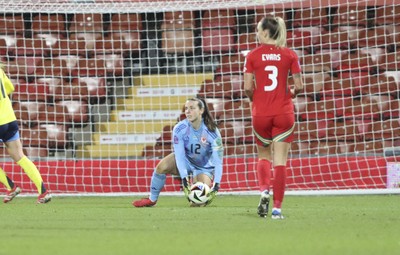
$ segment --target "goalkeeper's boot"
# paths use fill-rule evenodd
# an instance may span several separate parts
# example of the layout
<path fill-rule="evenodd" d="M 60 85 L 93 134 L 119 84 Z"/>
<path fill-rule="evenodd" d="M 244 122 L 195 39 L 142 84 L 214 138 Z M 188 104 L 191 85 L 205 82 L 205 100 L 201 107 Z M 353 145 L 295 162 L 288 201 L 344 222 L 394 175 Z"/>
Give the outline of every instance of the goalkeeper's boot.
<path fill-rule="evenodd" d="M 269 204 L 270 200 L 270 196 L 268 192 L 267 191 L 263 191 L 265 192 L 262 192 L 259 204 L 257 210 L 258 215 L 261 217 L 266 217 L 268 213 Z"/>
<path fill-rule="evenodd" d="M 151 207 L 156 205 L 157 201 L 154 201 L 154 202 L 149 199 L 151 198 L 143 198 L 139 200 L 137 200 L 132 202 L 132 205 L 136 207 Z"/>
<path fill-rule="evenodd" d="M 273 208 L 271 218 L 274 219 L 284 219 L 284 218 L 282 214 L 281 209 Z"/>
<path fill-rule="evenodd" d="M 43 193 L 38 196 L 37 203 L 40 204 L 44 204 L 50 202 L 52 198 L 51 194 L 47 191 Z"/>
<path fill-rule="evenodd" d="M 6 203 L 11 202 L 17 195 L 21 193 L 21 188 L 17 186 L 13 186 L 15 187 L 11 190 L 9 192 L 8 190 L 6 196 L 4 197 L 3 202 Z"/>

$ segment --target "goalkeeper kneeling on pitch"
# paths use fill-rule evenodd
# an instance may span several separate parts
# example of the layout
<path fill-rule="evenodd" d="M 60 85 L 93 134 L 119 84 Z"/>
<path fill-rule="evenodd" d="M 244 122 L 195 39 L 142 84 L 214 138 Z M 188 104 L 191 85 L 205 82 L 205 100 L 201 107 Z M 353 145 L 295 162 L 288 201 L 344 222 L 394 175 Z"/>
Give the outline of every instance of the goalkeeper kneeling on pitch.
<path fill-rule="evenodd" d="M 214 121 L 204 100 L 199 98 L 191 98 L 186 101 L 185 106 L 185 112 L 186 118 L 176 124 L 173 130 L 173 146 L 174 152 L 170 154 L 161 160 L 156 167 L 151 179 L 150 194 L 149 198 L 143 198 L 132 203 L 136 207 L 150 207 L 156 205 L 159 195 L 165 184 L 166 178 L 166 174 L 179 175 L 182 180 L 182 185 L 185 195 L 188 200 L 190 189 L 189 175 L 193 175 L 193 183 L 198 182 L 202 182 L 213 188 L 208 194 L 209 198 L 205 205 L 209 205 L 215 198 L 219 189 L 222 176 L 222 165 L 223 151 L 221 135 Z"/>

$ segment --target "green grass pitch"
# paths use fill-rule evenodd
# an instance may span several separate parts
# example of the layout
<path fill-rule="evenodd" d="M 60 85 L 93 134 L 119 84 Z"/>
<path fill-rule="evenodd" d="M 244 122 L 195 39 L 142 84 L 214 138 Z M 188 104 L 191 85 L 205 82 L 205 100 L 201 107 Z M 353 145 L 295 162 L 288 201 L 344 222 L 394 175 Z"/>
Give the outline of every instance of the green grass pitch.
<path fill-rule="evenodd" d="M 202 208 L 190 208 L 183 197 L 174 197 L 162 196 L 155 208 L 135 208 L 131 205 L 132 197 L 54 197 L 51 203 L 43 205 L 35 204 L 35 197 L 19 197 L 10 203 L 1 205 L 0 213 L 1 217 L 1 244 L 0 254 L 27 255 L 31 254 L 44 255 L 64 254 L 69 255 L 78 254 L 82 255 L 155 254 L 186 255 L 190 254 L 243 255 L 269 254 L 320 255 L 387 255 L 400 254 L 400 195 L 321 196 L 286 196 L 283 212 L 287 219 L 279 221 L 257 217 L 256 210 L 258 196 L 226 196 L 218 196 L 213 205 Z"/>

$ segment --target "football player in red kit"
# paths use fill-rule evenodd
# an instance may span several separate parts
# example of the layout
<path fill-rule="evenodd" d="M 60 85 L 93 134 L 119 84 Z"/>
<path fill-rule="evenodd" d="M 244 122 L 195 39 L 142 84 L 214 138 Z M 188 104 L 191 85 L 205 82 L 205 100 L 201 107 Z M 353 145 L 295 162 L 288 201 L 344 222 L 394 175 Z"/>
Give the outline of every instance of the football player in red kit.
<path fill-rule="evenodd" d="M 286 28 L 284 20 L 279 17 L 268 16 L 262 19 L 257 25 L 257 36 L 260 46 L 252 50 L 246 57 L 244 72 L 245 91 L 251 103 L 253 129 L 256 139 L 259 160 L 257 164 L 257 169 L 261 195 L 258 211 L 259 216 L 267 217 L 270 197 L 269 193 L 271 181 L 271 169 L 273 166 L 274 174 L 272 219 L 283 219 L 281 208 L 285 192 L 286 178 L 286 168 L 288 153 L 293 137 L 293 131 L 295 122 L 293 98 L 304 89 L 301 76 L 301 70 L 298 57 L 295 52 L 285 47 L 286 43 Z M 294 78 L 294 88 L 289 88 L 287 80 L 290 75 Z"/>

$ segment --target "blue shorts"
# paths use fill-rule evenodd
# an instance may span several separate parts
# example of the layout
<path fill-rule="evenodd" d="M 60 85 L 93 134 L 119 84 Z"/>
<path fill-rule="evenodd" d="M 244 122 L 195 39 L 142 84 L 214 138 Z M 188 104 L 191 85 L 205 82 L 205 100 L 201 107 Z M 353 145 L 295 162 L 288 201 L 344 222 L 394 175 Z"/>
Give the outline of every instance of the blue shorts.
<path fill-rule="evenodd" d="M 200 174 L 204 174 L 208 176 L 211 180 L 213 180 L 214 172 L 214 168 L 208 169 L 199 169 L 194 166 L 194 165 L 187 161 L 186 162 L 187 167 L 188 171 L 188 174 L 192 174 L 193 176 L 194 177 Z"/>
<path fill-rule="evenodd" d="M 2 125 L 0 125 L 0 141 L 4 142 L 8 142 L 17 140 L 20 138 L 19 133 L 18 121 L 13 121 L 12 122 Z"/>

